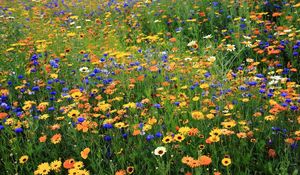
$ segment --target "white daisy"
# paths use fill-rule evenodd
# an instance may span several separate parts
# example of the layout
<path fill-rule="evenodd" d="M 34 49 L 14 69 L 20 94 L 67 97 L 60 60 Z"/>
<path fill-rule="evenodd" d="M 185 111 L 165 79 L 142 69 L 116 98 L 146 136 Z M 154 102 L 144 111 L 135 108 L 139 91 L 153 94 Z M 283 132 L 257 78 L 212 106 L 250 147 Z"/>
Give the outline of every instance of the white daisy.
<path fill-rule="evenodd" d="M 231 52 L 234 51 L 235 51 L 236 47 L 235 49 L 235 45 L 229 44 L 227 44 L 226 47 L 227 47 L 226 50 Z"/>
<path fill-rule="evenodd" d="M 163 146 L 159 146 L 161 147 L 157 147 L 154 151 L 154 154 L 159 156 L 163 156 L 167 151 L 165 147 Z"/>

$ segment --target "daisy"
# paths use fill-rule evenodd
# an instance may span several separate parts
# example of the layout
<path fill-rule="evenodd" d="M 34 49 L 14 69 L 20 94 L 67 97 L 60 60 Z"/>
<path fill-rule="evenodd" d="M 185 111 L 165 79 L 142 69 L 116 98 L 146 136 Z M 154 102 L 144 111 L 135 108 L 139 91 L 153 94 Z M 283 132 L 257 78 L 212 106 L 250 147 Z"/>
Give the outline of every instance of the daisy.
<path fill-rule="evenodd" d="M 208 39 L 212 38 L 212 35 L 211 34 L 203 37 L 204 39 Z"/>
<path fill-rule="evenodd" d="M 226 47 L 227 47 L 226 50 L 231 52 L 234 51 L 235 51 L 236 47 L 235 49 L 235 45 L 229 44 L 227 44 Z"/>
<path fill-rule="evenodd" d="M 207 58 L 207 61 L 212 62 L 213 62 L 217 59 L 216 58 L 215 56 L 211 56 Z"/>
<path fill-rule="evenodd" d="M 167 151 L 165 147 L 161 146 L 159 147 L 158 147 L 154 150 L 154 154 L 157 155 L 161 156 L 162 157 Z"/>
<path fill-rule="evenodd" d="M 86 73 L 90 72 L 89 68 L 87 67 L 82 67 L 78 70 L 81 72 Z"/>

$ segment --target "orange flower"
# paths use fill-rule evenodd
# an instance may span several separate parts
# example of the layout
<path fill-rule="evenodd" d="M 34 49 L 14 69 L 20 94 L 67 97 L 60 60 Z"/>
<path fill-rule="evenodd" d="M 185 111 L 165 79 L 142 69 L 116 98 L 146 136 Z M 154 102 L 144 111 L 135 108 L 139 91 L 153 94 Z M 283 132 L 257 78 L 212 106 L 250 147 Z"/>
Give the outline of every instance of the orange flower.
<path fill-rule="evenodd" d="M 141 75 L 137 77 L 137 80 L 140 81 L 144 81 L 144 75 Z"/>
<path fill-rule="evenodd" d="M 174 38 L 170 38 L 169 41 L 173 43 L 176 42 L 176 38 L 172 37 Z"/>
<path fill-rule="evenodd" d="M 192 175 L 192 173 L 190 172 L 186 172 L 185 175 Z"/>
<path fill-rule="evenodd" d="M 211 144 L 213 142 L 209 139 L 211 138 L 208 138 L 204 141 L 208 144 Z"/>
<path fill-rule="evenodd" d="M 45 69 L 47 73 L 50 73 L 51 71 L 51 65 L 47 64 L 46 66 L 45 64 Z"/>
<path fill-rule="evenodd" d="M 51 139 L 51 142 L 54 144 L 56 144 L 60 142 L 61 140 L 61 136 L 62 138 L 61 134 L 58 133 L 58 134 L 53 135 Z"/>
<path fill-rule="evenodd" d="M 294 139 L 291 138 L 287 138 L 286 140 L 285 138 L 285 142 L 289 144 L 293 144 L 295 142 Z"/>
<path fill-rule="evenodd" d="M 256 35 L 260 34 L 260 33 L 259 29 L 256 29 L 252 32 Z"/>
<path fill-rule="evenodd" d="M 187 165 L 192 168 L 195 168 L 200 166 L 200 161 L 198 160 L 194 160 L 194 159 L 190 161 Z"/>
<path fill-rule="evenodd" d="M 199 16 L 203 17 L 207 16 L 205 14 L 205 12 L 199 12 L 199 14 L 198 12 Z"/>
<path fill-rule="evenodd" d="M 3 112 L 1 113 L 0 114 L 0 120 L 1 120 L 7 117 L 9 115 L 7 113 Z"/>
<path fill-rule="evenodd" d="M 273 149 L 269 149 L 268 152 L 268 156 L 272 158 L 276 157 L 276 151 Z"/>
<path fill-rule="evenodd" d="M 190 136 L 196 136 L 199 132 L 200 131 L 196 128 L 191 128 L 188 134 Z"/>
<path fill-rule="evenodd" d="M 91 122 L 87 121 L 84 121 L 84 122 L 77 124 L 76 129 L 79 131 L 83 130 L 81 131 L 83 132 L 87 132 L 89 128 L 89 123 Z"/>
<path fill-rule="evenodd" d="M 80 92 L 80 89 L 73 89 L 69 91 L 69 94 L 72 94 L 76 92 Z"/>
<path fill-rule="evenodd" d="M 67 169 L 70 169 L 74 167 L 75 161 L 74 159 L 69 159 L 65 160 L 65 162 L 63 163 L 63 167 Z"/>
<path fill-rule="evenodd" d="M 82 151 L 81 152 L 81 156 L 83 159 L 87 159 L 88 155 L 90 152 L 90 148 L 86 148 Z"/>
<path fill-rule="evenodd" d="M 115 175 L 126 175 L 126 171 L 124 170 L 120 170 L 116 172 Z"/>
<path fill-rule="evenodd" d="M 203 155 L 204 156 L 200 156 L 198 159 L 200 163 L 200 165 L 207 166 L 211 164 L 212 160 L 210 157 Z"/>
<path fill-rule="evenodd" d="M 141 133 L 140 130 L 134 130 L 132 134 L 134 136 L 139 135 Z"/>
<path fill-rule="evenodd" d="M 148 68 L 150 69 L 149 70 L 152 72 L 157 72 L 159 70 L 157 66 L 152 66 Z"/>
<path fill-rule="evenodd" d="M 45 142 L 47 138 L 47 136 L 45 134 L 43 137 L 42 135 L 39 139 L 39 142 Z"/>
<path fill-rule="evenodd" d="M 183 162 L 181 163 L 187 164 L 193 160 L 193 158 L 188 156 L 184 156 L 186 157 L 183 157 L 181 161 Z"/>
<path fill-rule="evenodd" d="M 272 14 L 272 17 L 277 17 L 281 16 L 282 13 L 276 12 Z"/>

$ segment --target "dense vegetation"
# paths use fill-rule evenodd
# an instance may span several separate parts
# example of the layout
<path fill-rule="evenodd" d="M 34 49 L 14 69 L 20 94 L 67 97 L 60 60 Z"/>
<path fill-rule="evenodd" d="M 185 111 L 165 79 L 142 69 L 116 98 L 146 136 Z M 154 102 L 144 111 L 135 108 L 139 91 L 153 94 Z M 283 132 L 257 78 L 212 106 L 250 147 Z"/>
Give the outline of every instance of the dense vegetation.
<path fill-rule="evenodd" d="M 300 4 L 292 0 L 283 1 L 271 0 L 262 1 L 256 0 L 152 0 L 139 1 L 135 0 L 122 1 L 112 0 L 38 0 L 27 1 L 5 0 L 0 3 L 0 174 L 15 175 L 36 174 L 105 175 L 145 174 L 150 175 L 178 174 L 249 175 L 299 174 L 300 106 L 299 84 Z"/>

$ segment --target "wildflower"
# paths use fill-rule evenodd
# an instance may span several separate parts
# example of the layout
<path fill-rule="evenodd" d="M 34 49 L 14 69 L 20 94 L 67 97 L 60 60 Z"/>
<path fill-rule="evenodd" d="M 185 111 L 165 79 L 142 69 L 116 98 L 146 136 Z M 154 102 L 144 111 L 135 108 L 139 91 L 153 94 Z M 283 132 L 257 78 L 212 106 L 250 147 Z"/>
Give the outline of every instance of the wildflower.
<path fill-rule="evenodd" d="M 207 61 L 211 62 L 215 62 L 216 58 L 215 56 L 211 56 L 207 58 Z"/>
<path fill-rule="evenodd" d="M 81 113 L 77 110 L 72 110 L 68 113 L 68 117 L 73 118 L 75 118 L 79 116 L 80 114 Z"/>
<path fill-rule="evenodd" d="M 198 160 L 193 159 L 188 163 L 187 164 L 188 166 L 192 168 L 196 168 L 200 166 L 200 161 Z"/>
<path fill-rule="evenodd" d="M 117 175 L 126 175 L 126 171 L 124 170 L 119 170 L 114 174 Z"/>
<path fill-rule="evenodd" d="M 201 166 L 207 166 L 211 164 L 212 160 L 210 157 L 203 155 L 204 156 L 200 156 L 198 159 L 200 163 Z"/>
<path fill-rule="evenodd" d="M 200 146 L 199 144 L 199 149 L 202 150 L 205 148 L 205 145 L 201 144 Z"/>
<path fill-rule="evenodd" d="M 21 164 L 23 164 L 27 162 L 29 158 L 27 155 L 24 155 L 20 157 L 19 162 Z"/>
<path fill-rule="evenodd" d="M 45 119 L 49 118 L 49 114 L 44 114 L 38 118 L 42 119 L 40 120 L 47 120 Z"/>
<path fill-rule="evenodd" d="M 36 170 L 40 173 L 39 174 L 45 175 L 49 173 L 51 169 L 50 165 L 48 165 L 50 164 L 46 162 L 44 163 L 43 163 L 39 165 L 38 164 L 38 169 Z"/>
<path fill-rule="evenodd" d="M 236 134 L 238 138 L 247 138 L 247 134 L 243 132 L 240 132 Z"/>
<path fill-rule="evenodd" d="M 193 158 L 189 156 L 186 156 L 182 158 L 181 162 L 185 164 L 187 164 L 193 160 Z"/>
<path fill-rule="evenodd" d="M 134 171 L 134 167 L 132 166 L 128 166 L 126 170 L 126 171 L 128 174 L 132 174 Z"/>
<path fill-rule="evenodd" d="M 236 47 L 235 49 L 235 45 L 229 44 L 226 45 L 226 50 L 231 52 L 234 51 L 235 51 Z"/>
<path fill-rule="evenodd" d="M 196 128 L 191 128 L 188 133 L 189 136 L 196 136 L 199 132 L 200 131 Z"/>
<path fill-rule="evenodd" d="M 39 139 L 39 143 L 40 141 L 41 143 L 46 141 L 47 137 L 45 134 L 43 137 L 42 135 Z"/>
<path fill-rule="evenodd" d="M 177 134 L 174 136 L 174 140 L 180 142 L 181 142 L 185 139 L 184 135 L 180 134 Z"/>
<path fill-rule="evenodd" d="M 216 128 L 212 130 L 209 134 L 212 136 L 219 136 L 223 133 L 222 132 L 220 129 Z"/>
<path fill-rule="evenodd" d="M 191 99 L 194 101 L 199 101 L 200 98 L 197 96 L 196 96 Z"/>
<path fill-rule="evenodd" d="M 212 35 L 211 34 L 203 37 L 204 39 L 208 39 L 212 38 Z"/>
<path fill-rule="evenodd" d="M 273 149 L 269 149 L 268 151 L 268 155 L 271 159 L 272 158 L 276 157 L 276 151 Z"/>
<path fill-rule="evenodd" d="M 196 41 L 193 41 L 189 42 L 187 46 L 189 47 L 193 47 L 195 49 L 199 48 L 198 47 L 198 45 Z"/>
<path fill-rule="evenodd" d="M 1 112 L 0 115 L 0 120 L 1 120 L 7 117 L 9 115 L 7 113 L 3 112 Z"/>
<path fill-rule="evenodd" d="M 82 95 L 83 94 L 79 91 L 80 92 L 75 92 L 71 94 L 71 97 L 75 99 L 79 99 Z"/>
<path fill-rule="evenodd" d="M 229 166 L 231 163 L 231 159 L 229 158 L 223 158 L 222 161 L 221 161 L 223 166 Z"/>
<path fill-rule="evenodd" d="M 220 137 L 218 136 L 210 136 L 209 139 L 210 142 L 219 142 L 220 141 Z"/>
<path fill-rule="evenodd" d="M 82 151 L 81 152 L 81 156 L 83 159 L 87 159 L 88 155 L 90 152 L 90 148 L 86 148 Z"/>
<path fill-rule="evenodd" d="M 64 161 L 63 166 L 64 168 L 69 169 L 73 168 L 75 163 L 75 160 L 73 159 L 68 159 Z"/>
<path fill-rule="evenodd" d="M 192 114 L 192 118 L 197 120 L 201 120 L 205 118 L 204 114 L 202 112 L 198 111 L 193 111 Z"/>
<path fill-rule="evenodd" d="M 178 131 L 180 133 L 184 135 L 187 135 L 190 130 L 190 127 L 180 127 Z"/>
<path fill-rule="evenodd" d="M 61 137 L 61 134 L 58 133 L 58 134 L 53 135 L 51 139 L 51 141 L 53 144 L 57 144 L 60 143 L 62 135 Z"/>
<path fill-rule="evenodd" d="M 115 127 L 120 129 L 124 127 L 125 125 L 125 123 L 121 122 L 116 123 L 114 125 Z"/>
<path fill-rule="evenodd" d="M 209 84 L 205 83 L 204 83 L 200 85 L 200 88 L 203 89 L 208 89 L 209 88 Z"/>
<path fill-rule="evenodd" d="M 50 165 L 51 169 L 55 171 L 59 171 L 62 165 L 62 162 L 60 160 L 56 160 L 50 163 Z"/>
<path fill-rule="evenodd" d="M 16 128 L 14 131 L 17 133 L 22 133 L 23 131 L 23 129 L 21 128 Z"/>
<path fill-rule="evenodd" d="M 269 115 L 264 118 L 264 119 L 268 121 L 272 121 L 276 119 L 277 118 L 273 115 Z"/>
<path fill-rule="evenodd" d="M 167 151 L 165 147 L 161 146 L 159 147 L 158 147 L 154 150 L 154 154 L 157 155 L 161 156 L 162 157 Z"/>
<path fill-rule="evenodd" d="M 74 169 L 80 169 L 84 167 L 84 165 L 82 161 L 77 161 L 79 162 L 75 162 L 74 165 Z"/>

